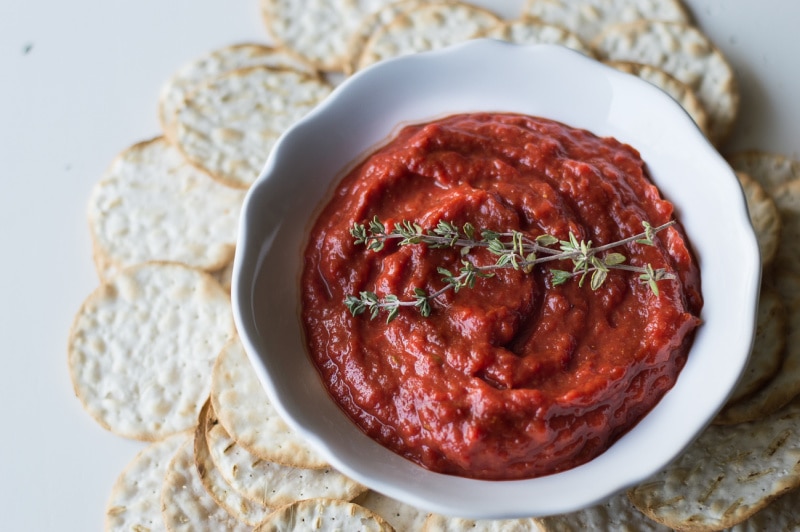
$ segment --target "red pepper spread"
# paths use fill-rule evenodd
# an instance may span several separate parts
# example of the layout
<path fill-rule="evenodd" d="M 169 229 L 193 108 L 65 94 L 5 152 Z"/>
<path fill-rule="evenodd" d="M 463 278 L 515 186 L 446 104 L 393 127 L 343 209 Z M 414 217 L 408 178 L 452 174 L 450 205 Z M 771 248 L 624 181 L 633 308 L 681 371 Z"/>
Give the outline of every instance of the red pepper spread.
<path fill-rule="evenodd" d="M 632 272 L 613 269 L 597 291 L 573 279 L 554 287 L 549 268 L 572 270 L 570 260 L 539 264 L 529 274 L 512 268 L 497 270 L 493 278 L 479 278 L 474 287 L 448 291 L 431 301 L 431 316 L 424 317 L 412 307 L 403 307 L 394 321 L 351 315 L 343 300 L 364 290 L 413 300 L 415 287 L 431 293 L 443 287 L 439 266 L 458 271 L 463 258 L 458 249 L 436 249 L 420 244 L 400 246 L 390 242 L 377 253 L 355 243 L 349 229 L 376 216 L 389 228 L 406 219 L 432 230 L 440 220 L 498 231 L 519 231 L 532 238 L 546 233 L 566 241 L 571 233 L 598 246 L 641 233 L 643 220 L 655 227 L 673 219 L 673 207 L 650 181 L 638 152 L 628 145 L 546 119 L 512 114 L 460 114 L 426 124 L 405 127 L 392 141 L 369 156 L 340 182 L 312 228 L 305 252 L 302 279 L 302 314 L 308 350 L 334 400 L 366 434 L 401 455 L 433 471 L 481 479 L 516 479 L 538 477 L 571 468 L 595 458 L 640 420 L 674 384 L 686 360 L 702 306 L 699 271 L 679 224 L 657 233 L 654 246 L 630 243 L 613 250 L 627 256 L 626 264 L 664 268 L 678 279 L 660 281 L 658 296 Z M 475 265 L 494 264 L 498 257 L 476 247 L 468 255 Z"/>

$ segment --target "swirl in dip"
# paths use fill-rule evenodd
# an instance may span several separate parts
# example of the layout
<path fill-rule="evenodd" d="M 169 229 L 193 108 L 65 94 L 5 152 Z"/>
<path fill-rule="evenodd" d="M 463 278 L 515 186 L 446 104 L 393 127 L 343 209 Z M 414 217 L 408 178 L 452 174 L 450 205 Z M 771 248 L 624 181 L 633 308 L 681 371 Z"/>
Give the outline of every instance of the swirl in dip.
<path fill-rule="evenodd" d="M 343 302 L 348 295 L 368 291 L 413 300 L 415 287 L 431 293 L 443 287 L 439 265 L 456 272 L 461 266 L 459 249 L 436 249 L 420 244 L 401 247 L 390 241 L 379 253 L 355 245 L 349 229 L 376 216 L 389 228 L 406 219 L 432 230 L 440 220 L 503 232 L 517 230 L 532 238 L 546 233 L 566 241 L 571 233 L 598 246 L 641 233 L 643 220 L 656 227 L 672 219 L 673 209 L 647 177 L 644 164 L 635 148 L 545 119 L 512 114 L 461 114 L 426 124 L 405 127 L 392 141 L 369 156 L 340 182 L 310 231 L 302 277 L 302 315 L 308 349 L 332 397 L 363 431 L 383 445 L 433 471 L 481 479 L 523 479 L 559 472 L 593 459 L 640 420 L 673 385 L 686 360 L 702 304 L 699 273 L 687 241 L 678 225 L 657 233 L 654 247 L 633 243 L 612 250 L 626 255 L 628 264 L 666 269 L 678 279 L 660 281 L 657 296 L 630 271 L 612 270 L 596 292 L 574 279 L 554 287 L 548 269 L 572 270 L 570 260 L 541 264 L 530 275 L 514 269 L 497 270 L 495 277 L 478 279 L 474 288 L 447 292 L 432 301 L 432 314 L 425 319 L 413 307 L 404 307 L 393 321 L 351 315 Z M 467 257 L 477 265 L 494 264 L 498 257 L 475 247 Z"/>

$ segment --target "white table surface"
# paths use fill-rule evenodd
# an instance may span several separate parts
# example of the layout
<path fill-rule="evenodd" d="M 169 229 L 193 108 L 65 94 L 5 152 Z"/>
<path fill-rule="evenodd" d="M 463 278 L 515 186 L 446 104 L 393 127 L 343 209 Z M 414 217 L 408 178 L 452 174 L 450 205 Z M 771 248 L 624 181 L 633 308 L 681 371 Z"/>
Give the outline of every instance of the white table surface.
<path fill-rule="evenodd" d="M 213 48 L 237 42 L 268 40 L 255 0 L 2 0 L 0 8 L 0 300 L 0 530 L 102 530 L 107 493 L 120 471 L 143 445 L 109 434 L 85 414 L 73 394 L 66 366 L 66 338 L 73 316 L 83 299 L 97 286 L 85 213 L 90 190 L 117 153 L 132 143 L 160 134 L 156 116 L 157 93 L 165 79 L 183 63 Z M 687 0 L 696 21 L 726 54 L 738 73 L 742 95 L 740 122 L 725 149 L 760 148 L 798 157 L 800 153 L 800 70 L 797 62 L 800 3 L 789 0 Z M 505 13 L 512 13 L 519 0 L 481 1 L 481 5 L 500 5 Z"/>

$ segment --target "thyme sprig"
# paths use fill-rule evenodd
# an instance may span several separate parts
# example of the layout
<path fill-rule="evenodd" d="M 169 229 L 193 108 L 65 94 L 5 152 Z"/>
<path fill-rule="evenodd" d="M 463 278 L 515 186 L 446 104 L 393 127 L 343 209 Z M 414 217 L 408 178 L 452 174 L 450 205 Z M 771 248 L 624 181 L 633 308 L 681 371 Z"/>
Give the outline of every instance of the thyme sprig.
<path fill-rule="evenodd" d="M 466 223 L 461 227 L 441 219 L 432 230 L 425 231 L 418 223 L 403 221 L 397 224 L 389 231 L 383 222 L 376 217 L 366 224 L 355 223 L 350 231 L 356 245 L 362 245 L 374 252 L 380 252 L 390 240 L 401 246 L 423 244 L 433 248 L 458 248 L 462 257 L 460 269 L 453 271 L 438 266 L 437 271 L 442 277 L 443 287 L 431 293 L 415 287 L 413 299 L 403 300 L 394 294 L 378 297 L 374 292 L 366 291 L 346 297 L 344 303 L 354 317 L 368 311 L 373 320 L 383 311 L 387 313 L 387 324 L 397 317 L 401 307 L 415 307 L 424 318 L 430 315 L 432 300 L 450 290 L 456 293 L 462 288 L 473 288 L 478 278 L 493 278 L 495 270 L 507 268 L 530 273 L 536 265 L 559 260 L 571 260 L 573 265 L 572 271 L 550 269 L 552 285 L 560 285 L 576 277 L 581 287 L 588 276 L 591 289 L 596 291 L 604 283 L 610 270 L 615 269 L 638 273 L 640 282 L 646 283 L 655 296 L 659 295 L 658 281 L 675 279 L 675 275 L 662 268 L 654 269 L 651 264 L 636 266 L 625 264 L 626 256 L 608 250 L 633 242 L 653 246 L 655 235 L 675 223 L 673 220 L 655 228 L 645 221 L 641 233 L 612 243 L 594 247 L 591 241 L 580 240 L 570 231 L 568 240 L 561 240 L 549 234 L 543 234 L 533 239 L 518 231 L 500 232 L 489 230 L 478 231 L 472 224 Z M 485 248 L 498 258 L 494 264 L 478 266 L 466 258 L 475 248 Z"/>

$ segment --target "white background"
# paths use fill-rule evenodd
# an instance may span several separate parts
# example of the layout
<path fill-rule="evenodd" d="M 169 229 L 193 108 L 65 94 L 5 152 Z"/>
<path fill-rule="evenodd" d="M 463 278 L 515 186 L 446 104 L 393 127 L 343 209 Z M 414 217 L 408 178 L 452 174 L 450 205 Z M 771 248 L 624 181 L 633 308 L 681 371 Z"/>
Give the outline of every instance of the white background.
<path fill-rule="evenodd" d="M 143 445 L 108 434 L 85 414 L 73 394 L 66 366 L 66 340 L 72 318 L 80 303 L 97 286 L 85 214 L 89 192 L 115 155 L 130 144 L 160 134 L 156 113 L 157 94 L 166 77 L 185 62 L 212 49 L 237 42 L 268 41 L 256 0 L 1 0 L 0 5 L 0 530 L 101 530 L 107 493 L 120 471 Z M 725 150 L 758 148 L 800 157 L 800 71 L 797 67 L 800 3 L 789 0 L 688 0 L 696 21 L 728 56 L 738 74 L 742 96 L 740 121 Z M 519 1 L 482 0 L 481 5 L 499 5 L 504 14 L 512 14 Z"/>

